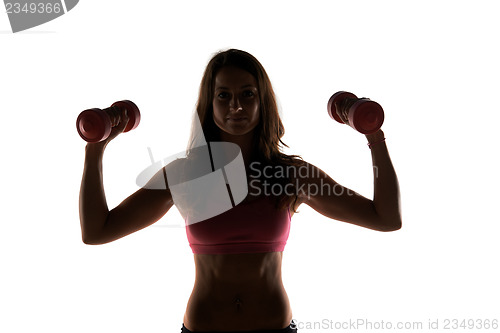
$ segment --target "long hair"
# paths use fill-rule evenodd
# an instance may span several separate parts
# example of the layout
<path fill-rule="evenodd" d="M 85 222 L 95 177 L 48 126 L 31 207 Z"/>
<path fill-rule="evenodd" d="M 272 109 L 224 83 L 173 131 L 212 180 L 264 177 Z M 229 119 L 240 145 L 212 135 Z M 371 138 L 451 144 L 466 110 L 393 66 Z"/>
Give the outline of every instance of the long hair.
<path fill-rule="evenodd" d="M 281 139 L 285 132 L 284 127 L 279 115 L 276 99 L 271 82 L 264 68 L 256 58 L 247 52 L 235 49 L 229 49 L 215 54 L 209 62 L 206 68 L 201 81 L 198 100 L 196 106 L 196 112 L 202 128 L 201 135 L 204 135 L 206 142 L 220 141 L 220 130 L 216 125 L 213 119 L 213 105 L 215 78 L 221 68 L 231 66 L 244 70 L 251 74 L 256 79 L 260 103 L 259 109 L 260 115 L 260 120 L 254 132 L 253 143 L 256 158 L 252 162 L 258 162 L 262 166 L 270 165 L 274 167 L 288 166 L 293 167 L 301 166 L 304 162 L 299 155 L 286 155 L 280 151 L 284 146 L 288 147 Z M 276 206 L 280 208 L 293 207 L 298 197 L 295 190 L 293 195 L 288 191 L 277 196 Z M 266 179 L 267 183 L 284 185 L 292 183 L 290 178 L 286 177 Z M 199 139 L 200 131 L 195 132 L 193 127 L 188 149 L 188 155 Z"/>

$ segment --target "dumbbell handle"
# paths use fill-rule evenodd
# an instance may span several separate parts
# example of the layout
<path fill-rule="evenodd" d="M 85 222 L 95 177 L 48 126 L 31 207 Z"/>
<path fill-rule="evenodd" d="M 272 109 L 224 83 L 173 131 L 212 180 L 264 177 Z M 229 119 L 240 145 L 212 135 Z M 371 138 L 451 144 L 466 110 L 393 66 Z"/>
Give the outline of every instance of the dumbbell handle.
<path fill-rule="evenodd" d="M 101 110 L 104 112 L 108 115 L 111 121 L 111 127 L 115 127 L 119 125 L 121 121 L 121 109 L 115 106 L 112 106 Z"/>

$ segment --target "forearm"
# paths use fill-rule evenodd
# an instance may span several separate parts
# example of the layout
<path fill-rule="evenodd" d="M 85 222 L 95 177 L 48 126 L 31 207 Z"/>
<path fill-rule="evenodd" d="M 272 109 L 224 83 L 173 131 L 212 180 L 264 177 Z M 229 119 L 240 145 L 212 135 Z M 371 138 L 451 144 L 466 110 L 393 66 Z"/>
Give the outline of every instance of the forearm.
<path fill-rule="evenodd" d="M 399 185 L 396 173 L 392 164 L 385 141 L 379 142 L 384 138 L 384 134 L 381 130 L 373 135 L 367 135 L 367 138 L 370 143 L 375 143 L 370 146 L 371 150 L 374 175 L 374 195 L 373 202 L 375 209 L 381 220 L 390 230 L 398 230 L 401 226 L 401 211 Z"/>
<path fill-rule="evenodd" d="M 94 144 L 88 144 L 86 147 L 84 167 L 79 199 L 80 220 L 81 224 L 82 236 L 84 243 L 91 244 L 93 239 L 96 239 L 102 230 L 106 221 L 109 212 L 104 191 L 103 183 L 102 164 L 104 149 L 104 145 Z"/>

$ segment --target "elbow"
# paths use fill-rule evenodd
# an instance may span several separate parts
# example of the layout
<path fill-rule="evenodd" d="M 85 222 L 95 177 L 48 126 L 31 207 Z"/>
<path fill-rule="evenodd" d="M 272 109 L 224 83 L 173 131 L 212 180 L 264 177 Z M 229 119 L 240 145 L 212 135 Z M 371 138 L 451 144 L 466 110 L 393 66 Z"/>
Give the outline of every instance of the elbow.
<path fill-rule="evenodd" d="M 95 245 L 97 244 L 90 239 L 91 238 L 82 237 L 82 240 L 85 245 Z"/>
<path fill-rule="evenodd" d="M 400 219 L 398 219 L 394 221 L 388 221 L 385 223 L 380 226 L 379 231 L 386 232 L 396 231 L 401 229 L 402 227 L 402 220 Z"/>
<path fill-rule="evenodd" d="M 82 240 L 84 244 L 89 245 L 99 245 L 103 244 L 102 242 L 98 241 L 95 237 L 91 237 L 88 235 L 84 235 L 86 234 L 82 235 Z"/>
<path fill-rule="evenodd" d="M 87 222 L 82 224 L 81 232 L 82 236 L 82 242 L 87 245 L 100 245 L 106 243 L 105 235 L 104 230 L 104 226 L 105 222 L 100 224 L 102 226 L 97 228 L 97 224 Z"/>

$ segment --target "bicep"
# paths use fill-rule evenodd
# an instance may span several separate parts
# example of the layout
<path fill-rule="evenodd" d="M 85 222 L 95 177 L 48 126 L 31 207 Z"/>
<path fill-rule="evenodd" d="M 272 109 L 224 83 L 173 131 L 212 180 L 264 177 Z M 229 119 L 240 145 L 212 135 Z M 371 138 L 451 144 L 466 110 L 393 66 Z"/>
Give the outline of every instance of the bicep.
<path fill-rule="evenodd" d="M 380 219 L 373 204 L 373 201 L 338 183 L 323 171 L 317 167 L 311 164 L 306 164 L 309 169 L 306 177 L 301 177 L 298 182 L 303 191 L 299 193 L 301 202 L 306 204 L 322 215 L 330 218 L 375 230 L 382 230 Z"/>
<path fill-rule="evenodd" d="M 109 212 L 108 218 L 103 228 L 102 239 L 98 242 L 103 243 L 110 242 L 140 230 L 156 222 L 164 216 L 173 205 L 172 197 L 164 176 L 164 169 L 160 169 L 147 184 L 128 197 L 117 206 Z M 158 182 L 164 182 L 165 186 L 147 186 L 154 183 L 158 185 Z"/>

